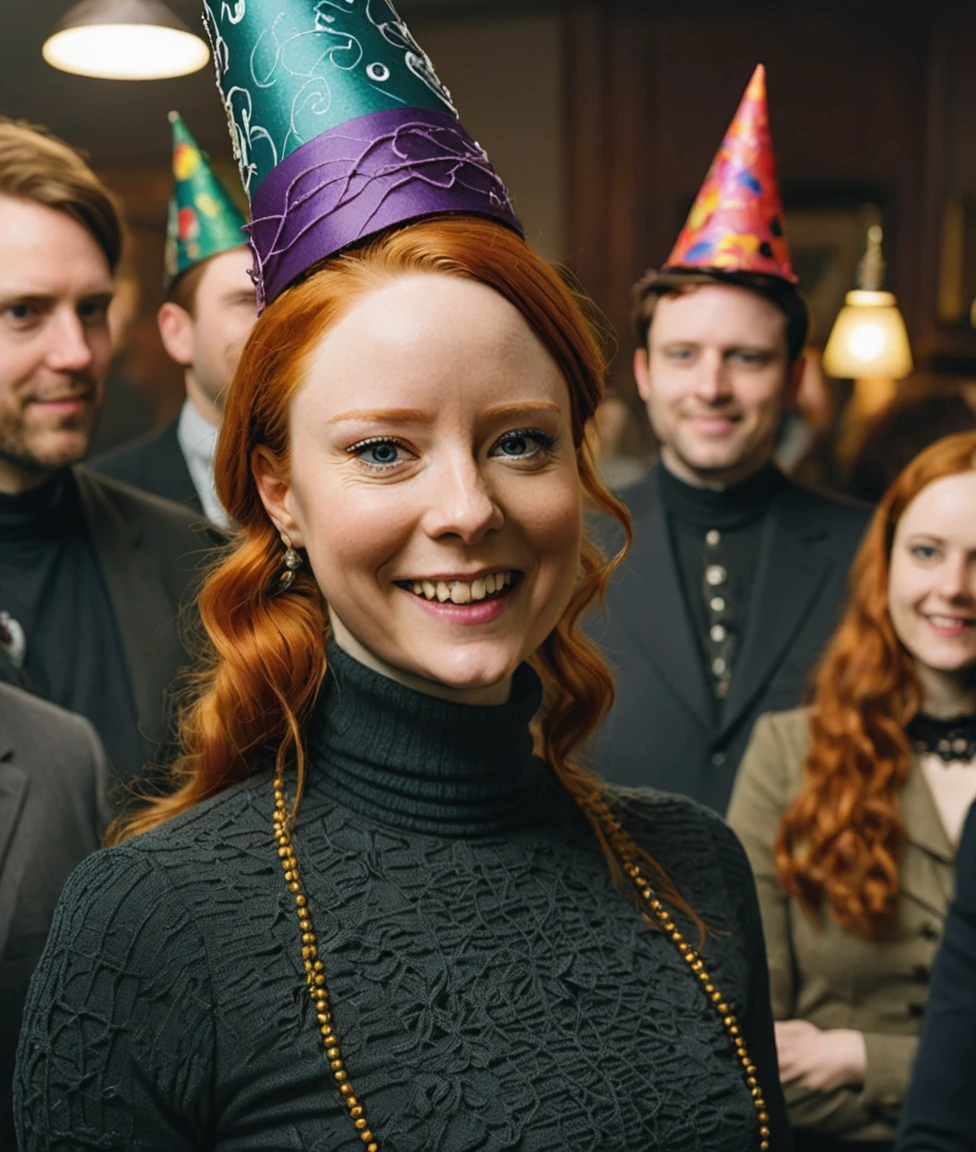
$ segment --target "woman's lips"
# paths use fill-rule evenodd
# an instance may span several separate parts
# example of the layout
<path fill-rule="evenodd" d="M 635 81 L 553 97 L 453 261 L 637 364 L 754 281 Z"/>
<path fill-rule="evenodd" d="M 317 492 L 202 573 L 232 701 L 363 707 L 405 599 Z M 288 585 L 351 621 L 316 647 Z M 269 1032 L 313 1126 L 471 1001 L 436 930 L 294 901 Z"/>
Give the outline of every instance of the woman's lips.
<path fill-rule="evenodd" d="M 429 598 L 422 588 L 429 581 L 406 581 L 397 583 L 420 607 L 447 622 L 465 624 L 484 624 L 495 620 L 503 613 L 520 586 L 524 574 L 514 570 L 503 573 L 506 578 L 503 583 L 501 572 L 495 577 L 496 591 L 486 592 L 478 599 L 464 599 L 472 591 L 472 585 L 462 581 L 452 581 L 449 589 L 444 581 L 435 582 L 435 595 Z M 452 594 L 451 598 L 443 599 L 445 590 Z M 414 590 L 417 585 L 421 585 L 421 593 Z"/>
<path fill-rule="evenodd" d="M 968 617 L 955 617 L 935 614 L 925 616 L 927 623 L 938 636 L 945 638 L 953 638 L 972 633 L 976 627 L 976 620 Z"/>

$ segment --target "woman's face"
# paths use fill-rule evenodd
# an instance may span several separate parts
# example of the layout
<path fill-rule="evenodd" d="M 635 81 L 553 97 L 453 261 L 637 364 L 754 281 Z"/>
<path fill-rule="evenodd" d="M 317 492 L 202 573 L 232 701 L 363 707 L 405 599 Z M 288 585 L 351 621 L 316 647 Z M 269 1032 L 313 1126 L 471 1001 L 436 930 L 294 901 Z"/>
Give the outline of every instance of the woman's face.
<path fill-rule="evenodd" d="M 908 506 L 896 526 L 891 557 L 888 592 L 890 615 L 898 637 L 919 665 L 939 673 L 959 673 L 976 664 L 976 472 L 967 472 L 938 479 L 925 487 Z"/>
<path fill-rule="evenodd" d="M 581 499 L 567 385 L 557 366 L 516 308 L 481 283 L 443 275 L 412 275 L 399 278 L 361 298 L 312 350 L 289 414 L 290 476 L 279 476 L 266 454 L 255 467 L 262 498 L 277 526 L 305 551 L 334 619 L 375 657 L 396 669 L 454 689 L 475 690 L 502 684 L 554 628 L 570 598 L 578 576 L 582 526 Z"/>

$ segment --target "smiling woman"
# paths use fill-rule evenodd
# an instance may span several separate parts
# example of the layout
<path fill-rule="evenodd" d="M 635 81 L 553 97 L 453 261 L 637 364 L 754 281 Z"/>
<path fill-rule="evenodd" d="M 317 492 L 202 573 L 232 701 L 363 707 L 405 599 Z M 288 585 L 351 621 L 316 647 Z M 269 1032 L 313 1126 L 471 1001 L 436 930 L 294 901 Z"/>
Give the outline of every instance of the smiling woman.
<path fill-rule="evenodd" d="M 376 3 L 335 7 L 335 27 L 309 0 L 251 0 L 237 12 L 208 10 L 249 184 L 262 315 L 251 334 L 227 400 L 216 462 L 217 492 L 239 531 L 200 594 L 209 647 L 182 724 L 183 752 L 169 794 L 152 799 L 72 880 L 32 991 L 18 1060 L 19 1125 L 23 1148 L 123 1148 L 240 1150 L 324 1147 L 371 1152 L 561 1152 L 568 1148 L 765 1152 L 790 1146 L 779 1088 L 754 886 L 740 845 L 717 817 L 676 796 L 616 792 L 582 766 L 577 754 L 613 700 L 611 673 L 578 624 L 614 567 L 583 534 L 584 500 L 626 524 L 626 513 L 596 478 L 585 432 L 603 393 L 603 336 L 589 303 L 523 239 L 503 185 L 457 121 L 446 91 L 390 7 Z M 354 28 L 363 53 L 362 115 L 303 142 L 295 130 L 276 140 L 274 172 L 255 131 L 300 67 L 356 90 L 356 66 L 323 53 L 322 40 Z M 295 35 L 287 73 L 256 85 L 247 70 L 273 21 L 276 36 Z M 328 117 L 343 101 L 309 101 L 303 87 L 295 106 Z"/>
<path fill-rule="evenodd" d="M 757 876 L 771 971 L 780 1068 L 800 1149 L 890 1148 L 914 1056 L 929 975 L 951 891 L 953 858 L 966 811 L 976 794 L 976 435 L 968 432 L 935 442 L 901 473 L 879 505 L 853 566 L 850 603 L 818 672 L 812 708 L 765 716 L 758 724 L 734 790 L 728 819 L 745 844 Z"/>

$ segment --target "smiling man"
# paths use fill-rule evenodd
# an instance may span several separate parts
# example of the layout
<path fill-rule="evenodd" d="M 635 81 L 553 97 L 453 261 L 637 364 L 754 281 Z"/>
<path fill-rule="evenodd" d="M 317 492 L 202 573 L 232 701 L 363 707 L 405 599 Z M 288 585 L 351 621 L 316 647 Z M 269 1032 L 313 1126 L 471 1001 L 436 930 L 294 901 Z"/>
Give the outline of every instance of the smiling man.
<path fill-rule="evenodd" d="M 0 430 L 0 677 L 88 718 L 100 734 L 117 774 L 129 781 L 159 752 L 165 730 L 167 686 L 187 659 L 177 631 L 178 610 L 194 580 L 196 560 L 212 541 L 192 530 L 192 513 L 76 467 L 85 454 L 102 403 L 103 385 L 111 354 L 107 317 L 121 245 L 121 225 L 110 196 L 81 158 L 63 143 L 23 125 L 0 120 Z"/>
<path fill-rule="evenodd" d="M 617 703 L 599 734 L 595 754 L 619 782 L 682 792 L 724 812 L 739 762 L 758 714 L 798 704 L 808 675 L 839 617 L 850 562 L 866 523 L 867 511 L 800 488 L 788 480 L 771 462 L 780 421 L 798 387 L 809 320 L 790 265 L 768 127 L 763 70 L 757 69 L 673 252 L 662 269 L 649 272 L 633 289 L 633 314 L 639 345 L 634 356 L 635 377 L 660 446 L 660 462 L 646 479 L 622 494 L 633 516 L 634 547 L 609 588 L 606 614 L 592 625 L 617 675 Z"/>

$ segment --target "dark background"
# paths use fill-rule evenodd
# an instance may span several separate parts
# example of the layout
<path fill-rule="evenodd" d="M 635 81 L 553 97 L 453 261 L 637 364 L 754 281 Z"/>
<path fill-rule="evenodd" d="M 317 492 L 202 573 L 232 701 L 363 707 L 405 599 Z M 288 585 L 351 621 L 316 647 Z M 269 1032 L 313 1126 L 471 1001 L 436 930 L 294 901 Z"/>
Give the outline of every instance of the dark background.
<path fill-rule="evenodd" d="M 884 223 L 890 287 L 897 293 L 920 364 L 953 364 L 966 374 L 976 358 L 976 336 L 967 319 L 976 287 L 976 271 L 962 255 L 976 249 L 976 6 L 956 0 L 892 3 L 873 0 L 795 0 L 789 4 L 718 0 L 683 4 L 613 0 L 439 0 L 402 0 L 397 7 L 453 94 L 466 126 L 485 147 L 508 184 L 530 235 L 548 255 L 569 262 L 622 336 L 613 382 L 627 396 L 631 342 L 627 326 L 628 286 L 649 265 L 664 260 L 757 61 L 766 64 L 772 126 L 795 257 L 819 313 L 815 337 L 821 344 L 862 250 L 865 223 L 878 217 Z M 226 127 L 210 68 L 178 81 L 101 82 L 58 73 L 40 59 L 42 41 L 69 4 L 64 0 L 6 1 L 0 19 L 0 112 L 43 124 L 83 150 L 125 203 L 131 235 L 129 271 L 120 314 L 128 311 L 114 403 L 119 420 L 126 402 L 142 421 L 161 422 L 179 407 L 180 381 L 158 345 L 153 317 L 161 295 L 162 248 L 169 183 L 169 108 L 177 108 L 230 183 L 236 184 Z M 200 26 L 198 0 L 169 0 L 171 8 L 193 27 Z"/>

